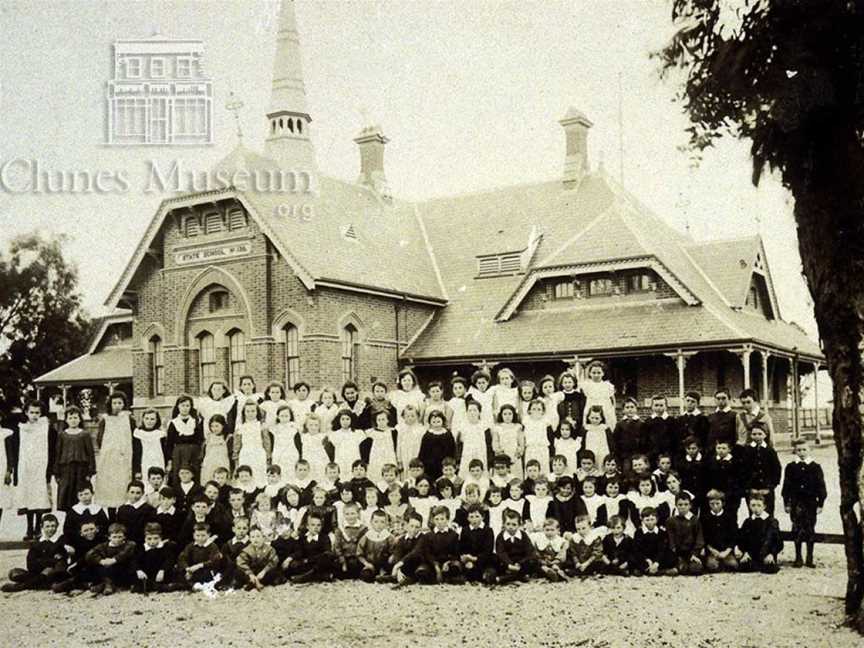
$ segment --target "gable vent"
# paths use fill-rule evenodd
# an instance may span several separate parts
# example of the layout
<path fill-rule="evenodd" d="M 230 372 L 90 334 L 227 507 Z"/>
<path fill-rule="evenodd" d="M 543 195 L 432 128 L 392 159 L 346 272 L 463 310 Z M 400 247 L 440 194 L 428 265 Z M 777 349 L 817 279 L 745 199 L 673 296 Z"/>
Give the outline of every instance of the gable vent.
<path fill-rule="evenodd" d="M 522 254 L 518 252 L 497 255 L 478 257 L 478 276 L 483 277 L 519 273 L 522 269 Z"/>

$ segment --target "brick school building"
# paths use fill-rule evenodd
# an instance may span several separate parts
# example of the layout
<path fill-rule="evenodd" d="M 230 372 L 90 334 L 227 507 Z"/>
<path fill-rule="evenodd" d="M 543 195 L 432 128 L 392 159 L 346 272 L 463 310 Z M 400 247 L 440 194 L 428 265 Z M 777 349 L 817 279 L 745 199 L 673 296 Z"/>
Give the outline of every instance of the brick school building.
<path fill-rule="evenodd" d="M 653 393 L 667 394 L 674 409 L 687 389 L 701 391 L 709 408 L 715 388 L 755 388 L 769 410 L 794 407 L 799 374 L 811 372 L 823 359 L 818 345 L 797 326 L 782 319 L 765 250 L 759 237 L 699 242 L 669 226 L 588 159 L 590 119 L 573 108 L 555 126 L 563 129 L 562 174 L 545 182 L 416 202 L 401 201 L 387 183 L 384 161 L 387 138 L 379 127 L 364 128 L 356 138 L 360 160 L 359 178 L 352 182 L 329 177 L 318 170 L 300 59 L 300 44 L 292 2 L 283 2 L 277 39 L 267 137 L 261 154 L 240 144 L 213 172 L 240 181 L 209 191 L 181 195 L 162 201 L 106 303 L 114 313 L 105 319 L 87 354 L 39 378 L 36 385 L 64 401 L 76 400 L 85 388 L 97 398 L 118 387 L 132 396 L 133 408 L 169 408 L 181 391 L 200 395 L 215 378 L 235 386 L 241 375 L 252 374 L 261 390 L 271 380 L 339 388 L 349 378 L 366 388 L 374 378 L 393 384 L 399 367 L 413 366 L 423 382 L 457 373 L 467 377 L 478 366 L 512 368 L 519 379 L 559 373 L 569 367 L 580 375 L 588 359 L 603 359 L 620 396 L 632 396 L 647 406 Z M 787 418 L 774 415 L 781 431 Z"/>

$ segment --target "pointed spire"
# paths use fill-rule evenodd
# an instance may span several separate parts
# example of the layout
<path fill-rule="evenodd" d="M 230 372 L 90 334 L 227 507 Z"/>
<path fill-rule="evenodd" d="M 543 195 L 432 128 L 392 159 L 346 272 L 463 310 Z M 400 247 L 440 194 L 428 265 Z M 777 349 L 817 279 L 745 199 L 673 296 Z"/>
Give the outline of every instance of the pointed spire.
<path fill-rule="evenodd" d="M 314 150 L 310 137 L 309 126 L 311 119 L 307 107 L 301 60 L 301 54 L 293 0 L 282 0 L 276 42 L 273 71 L 270 108 L 267 114 L 268 124 L 268 134 L 265 147 L 265 154 L 273 159 L 284 169 L 308 172 L 313 175 L 317 169 Z"/>

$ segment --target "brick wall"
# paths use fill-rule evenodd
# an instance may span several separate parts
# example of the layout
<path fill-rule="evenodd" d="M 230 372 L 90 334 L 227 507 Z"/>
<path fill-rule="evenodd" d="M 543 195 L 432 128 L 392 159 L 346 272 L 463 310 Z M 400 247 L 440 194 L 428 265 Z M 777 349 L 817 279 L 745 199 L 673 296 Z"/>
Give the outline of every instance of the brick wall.
<path fill-rule="evenodd" d="M 434 307 L 381 296 L 329 288 L 308 291 L 285 260 L 280 257 L 252 220 L 248 229 L 187 238 L 170 214 L 154 248 L 164 244 L 164 269 L 148 254 L 131 285 L 138 295 L 133 331 L 135 408 L 170 402 L 181 392 L 202 393 L 208 386 L 199 384 L 199 359 L 197 335 L 205 331 L 215 336 L 216 377 L 228 381 L 230 369 L 227 334 L 235 328 L 244 331 L 246 344 L 246 373 L 253 375 L 260 390 L 271 380 L 285 381 L 286 362 L 283 326 L 290 323 L 299 329 L 299 377 L 316 387 L 327 385 L 337 388 L 343 383 L 341 330 L 349 322 L 358 330 L 355 373 L 360 385 L 368 385 L 373 377 L 393 382 L 398 370 L 398 353 L 426 322 Z M 177 246 L 205 245 L 238 240 L 250 243 L 250 254 L 212 264 L 231 276 L 208 270 L 210 263 L 178 266 L 174 252 Z M 153 399 L 151 392 L 151 358 L 141 340 L 145 333 L 163 338 L 165 365 L 165 398 Z M 229 290 L 228 307 L 216 313 L 210 313 L 208 293 L 215 287 Z M 182 322 L 176 321 L 184 309 L 187 313 Z"/>

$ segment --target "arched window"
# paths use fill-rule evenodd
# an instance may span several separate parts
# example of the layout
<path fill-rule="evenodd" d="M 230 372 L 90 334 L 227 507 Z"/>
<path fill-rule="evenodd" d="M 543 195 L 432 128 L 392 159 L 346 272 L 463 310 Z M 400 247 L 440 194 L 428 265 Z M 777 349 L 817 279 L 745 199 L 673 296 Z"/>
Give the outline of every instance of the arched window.
<path fill-rule="evenodd" d="M 294 122 L 293 120 L 289 118 L 287 121 L 288 128 L 291 133 L 295 132 L 294 131 Z"/>
<path fill-rule="evenodd" d="M 149 342 L 149 351 L 151 358 L 151 395 L 156 396 L 164 394 L 164 362 L 163 345 L 161 339 L 157 336 L 153 336 Z"/>
<path fill-rule="evenodd" d="M 299 380 L 299 332 L 296 326 L 292 324 L 288 324 L 284 327 L 285 345 L 285 352 L 286 366 L 285 383 L 289 388 Z"/>
<path fill-rule="evenodd" d="M 232 386 L 235 390 L 239 389 L 239 382 L 241 377 L 246 374 L 246 355 L 245 336 L 243 331 L 235 330 L 228 335 L 229 349 L 229 370 L 230 374 L 229 379 Z"/>
<path fill-rule="evenodd" d="M 202 392 L 208 389 L 210 385 L 216 378 L 216 362 L 214 338 L 212 334 L 205 332 L 198 335 L 199 353 L 199 370 L 200 388 Z"/>
<path fill-rule="evenodd" d="M 302 129 L 303 131 L 302 124 L 303 124 L 302 119 L 298 119 L 297 122 L 297 132 L 302 134 Z"/>
<path fill-rule="evenodd" d="M 349 323 L 342 329 L 342 381 L 356 380 L 357 348 L 357 340 L 358 332 L 355 326 Z"/>

